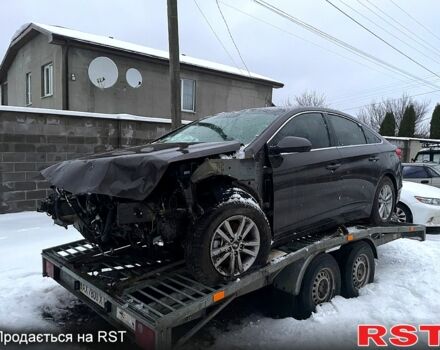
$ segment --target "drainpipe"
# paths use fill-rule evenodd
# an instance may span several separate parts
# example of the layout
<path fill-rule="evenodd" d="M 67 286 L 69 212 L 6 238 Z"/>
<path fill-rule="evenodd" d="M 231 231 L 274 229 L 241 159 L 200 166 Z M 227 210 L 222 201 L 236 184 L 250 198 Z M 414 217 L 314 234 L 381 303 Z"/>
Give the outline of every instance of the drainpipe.
<path fill-rule="evenodd" d="M 62 54 L 62 60 L 63 58 L 62 67 L 62 85 L 63 89 L 62 98 L 62 106 L 63 110 L 69 110 L 69 78 L 70 80 L 69 74 L 68 63 L 69 63 L 68 59 L 69 55 L 69 41 L 66 41 L 66 42 L 63 47 Z"/>

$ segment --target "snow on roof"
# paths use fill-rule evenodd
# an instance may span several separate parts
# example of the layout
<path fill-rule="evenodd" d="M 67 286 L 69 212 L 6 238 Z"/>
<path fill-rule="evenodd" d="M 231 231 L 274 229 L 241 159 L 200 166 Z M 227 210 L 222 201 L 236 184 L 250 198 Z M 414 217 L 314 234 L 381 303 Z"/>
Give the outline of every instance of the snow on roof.
<path fill-rule="evenodd" d="M 48 33 L 58 35 L 93 44 L 131 52 L 137 54 L 168 60 L 170 54 L 166 51 L 159 50 L 136 44 L 99 35 L 91 34 L 58 26 L 36 23 L 32 23 L 31 25 L 36 28 Z M 263 80 L 272 83 L 278 87 L 282 87 L 283 83 L 274 80 L 265 76 L 254 73 L 249 73 L 245 70 L 218 63 L 192 57 L 181 54 L 180 59 L 181 63 L 199 67 L 223 72 L 255 79 Z M 28 26 L 22 26 L 14 36 L 13 40 L 19 36 Z"/>
<path fill-rule="evenodd" d="M 98 113 L 75 111 L 66 110 L 48 109 L 29 107 L 5 106 L 0 106 L 0 111 L 9 112 L 20 112 L 40 114 L 59 115 L 79 117 L 84 117 L 105 119 L 109 119 L 129 121 L 140 121 L 145 122 L 158 123 L 171 124 L 171 119 L 167 118 L 155 117 L 150 117 L 140 116 L 128 114 L 110 114 Z M 187 120 L 182 120 L 182 124 L 188 124 L 192 122 Z"/>

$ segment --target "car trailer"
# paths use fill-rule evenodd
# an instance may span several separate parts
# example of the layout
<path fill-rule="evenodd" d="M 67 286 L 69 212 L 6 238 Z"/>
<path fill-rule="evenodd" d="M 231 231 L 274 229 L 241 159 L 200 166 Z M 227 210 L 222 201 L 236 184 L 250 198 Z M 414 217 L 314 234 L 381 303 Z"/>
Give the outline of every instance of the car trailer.
<path fill-rule="evenodd" d="M 347 251 L 358 242 L 364 242 L 370 246 L 373 253 L 377 257 L 376 247 L 400 238 L 412 238 L 425 241 L 425 227 L 417 225 L 391 224 L 380 227 L 364 226 L 340 227 L 336 231 L 320 233 L 294 239 L 290 243 L 272 250 L 268 264 L 234 281 L 213 287 L 205 285 L 194 280 L 186 269 L 184 261 L 176 261 L 166 258 L 162 260 L 153 259 L 138 249 L 127 247 L 120 248 L 110 252 L 104 252 L 84 239 L 43 250 L 43 275 L 52 278 L 118 329 L 126 330 L 142 349 L 168 350 L 182 345 L 223 309 L 236 298 L 269 285 L 293 296 L 297 296 L 300 292 L 304 277 L 314 260 L 325 255 L 335 255 L 343 250 Z"/>

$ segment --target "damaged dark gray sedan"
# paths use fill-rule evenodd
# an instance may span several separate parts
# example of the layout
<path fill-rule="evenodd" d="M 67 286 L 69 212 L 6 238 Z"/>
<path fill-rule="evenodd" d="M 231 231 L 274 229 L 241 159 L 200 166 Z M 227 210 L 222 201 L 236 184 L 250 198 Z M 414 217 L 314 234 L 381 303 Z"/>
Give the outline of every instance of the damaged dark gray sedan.
<path fill-rule="evenodd" d="M 90 242 L 108 250 L 127 245 L 133 245 L 153 250 L 159 247 L 174 247 L 176 254 L 182 253 L 192 274 L 203 283 L 214 284 L 236 278 L 266 263 L 271 247 L 279 246 L 295 237 L 358 221 L 382 224 L 390 221 L 401 186 L 401 166 L 396 147 L 357 120 L 337 111 L 317 108 L 259 108 L 215 115 L 187 125 L 157 140 L 151 144 L 59 163 L 44 170 L 42 174 L 53 185 L 54 193 L 42 203 L 40 210 L 46 212 L 61 226 L 73 225 Z"/>

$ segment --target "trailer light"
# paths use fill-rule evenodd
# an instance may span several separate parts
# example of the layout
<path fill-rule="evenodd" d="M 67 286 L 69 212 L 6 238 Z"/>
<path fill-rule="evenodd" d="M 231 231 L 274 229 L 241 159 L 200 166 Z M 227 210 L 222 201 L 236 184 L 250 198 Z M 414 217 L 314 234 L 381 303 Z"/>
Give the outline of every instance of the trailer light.
<path fill-rule="evenodd" d="M 220 292 L 216 292 L 213 296 L 213 301 L 216 302 L 217 302 L 225 298 L 225 291 L 218 291 Z"/>
<path fill-rule="evenodd" d="M 143 349 L 155 349 L 155 335 L 154 331 L 144 325 L 138 321 L 136 321 L 135 336 L 135 340 L 137 344 L 138 345 Z"/>
<path fill-rule="evenodd" d="M 46 277 L 50 277 L 55 280 L 57 280 L 59 279 L 60 269 L 52 263 L 49 261 L 45 259 L 43 259 L 43 276 Z"/>

